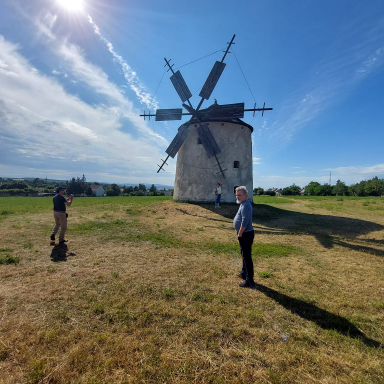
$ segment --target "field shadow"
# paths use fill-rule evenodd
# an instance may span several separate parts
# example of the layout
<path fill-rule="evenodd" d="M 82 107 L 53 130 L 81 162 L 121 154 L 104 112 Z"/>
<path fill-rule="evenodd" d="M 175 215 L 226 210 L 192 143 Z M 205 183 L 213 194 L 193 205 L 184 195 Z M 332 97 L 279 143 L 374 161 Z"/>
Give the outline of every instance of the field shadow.
<path fill-rule="evenodd" d="M 256 289 L 275 301 L 294 314 L 304 319 L 315 323 L 324 330 L 333 330 L 345 336 L 352 338 L 359 339 L 366 345 L 370 347 L 379 348 L 381 347 L 381 343 L 367 337 L 354 325 L 346 319 L 340 316 L 333 314 L 314 305 L 298 299 L 293 298 L 265 286 L 261 284 L 257 284 Z"/>
<path fill-rule="evenodd" d="M 325 248 L 332 248 L 336 245 L 377 256 L 384 257 L 384 250 L 375 247 L 382 247 L 384 244 L 383 240 L 367 239 L 356 239 L 362 235 L 366 235 L 371 232 L 384 230 L 384 226 L 376 223 L 364 220 L 328 215 L 311 214 L 291 211 L 264 204 L 254 204 L 254 209 L 253 222 L 255 229 L 255 233 L 279 235 L 309 235 L 314 236 L 319 243 Z M 234 204 L 223 205 L 221 210 L 214 209 L 211 205 L 201 203 L 201 207 L 229 219 L 233 219 L 238 209 L 238 205 Z M 347 240 L 355 240 L 367 243 L 363 245 L 355 244 L 350 244 Z M 201 216 L 211 220 L 212 218 Z"/>
<path fill-rule="evenodd" d="M 66 244 L 56 244 L 52 250 L 50 257 L 52 262 L 62 262 L 67 261 L 67 257 L 70 256 L 76 256 L 76 254 L 72 252 L 68 252 L 68 248 Z"/>

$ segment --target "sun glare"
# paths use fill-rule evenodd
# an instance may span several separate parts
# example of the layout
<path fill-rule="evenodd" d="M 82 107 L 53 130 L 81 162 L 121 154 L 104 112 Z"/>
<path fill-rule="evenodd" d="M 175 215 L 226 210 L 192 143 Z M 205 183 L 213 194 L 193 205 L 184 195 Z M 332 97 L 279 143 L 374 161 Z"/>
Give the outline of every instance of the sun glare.
<path fill-rule="evenodd" d="M 67 9 L 71 11 L 78 11 L 82 10 L 83 6 L 83 1 L 81 0 L 57 0 L 60 5 Z"/>

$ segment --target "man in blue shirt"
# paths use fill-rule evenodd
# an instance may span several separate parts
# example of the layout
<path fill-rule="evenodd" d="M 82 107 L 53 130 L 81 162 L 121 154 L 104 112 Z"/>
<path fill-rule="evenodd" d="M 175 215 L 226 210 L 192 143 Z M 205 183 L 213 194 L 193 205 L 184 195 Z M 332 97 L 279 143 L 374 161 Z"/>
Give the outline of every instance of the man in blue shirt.
<path fill-rule="evenodd" d="M 50 238 L 53 245 L 55 241 L 55 235 L 61 227 L 59 238 L 59 244 L 63 244 L 68 241 L 64 239 L 64 237 L 67 227 L 67 221 L 66 206 L 71 206 L 74 196 L 72 193 L 67 199 L 64 198 L 65 188 L 63 187 L 58 187 L 56 190 L 56 194 L 53 198 L 54 210 L 55 226 L 52 233 Z"/>
<path fill-rule="evenodd" d="M 252 218 L 253 210 L 252 205 L 248 199 L 246 187 L 242 186 L 236 188 L 235 192 L 236 196 L 236 202 L 241 205 L 233 221 L 234 227 L 237 232 L 238 240 L 240 245 L 243 265 L 242 270 L 238 277 L 242 278 L 244 282 L 239 284 L 240 287 L 248 287 L 253 289 L 255 288 L 254 275 L 254 270 L 252 258 L 252 246 L 254 238 L 254 230 L 252 224 Z"/>

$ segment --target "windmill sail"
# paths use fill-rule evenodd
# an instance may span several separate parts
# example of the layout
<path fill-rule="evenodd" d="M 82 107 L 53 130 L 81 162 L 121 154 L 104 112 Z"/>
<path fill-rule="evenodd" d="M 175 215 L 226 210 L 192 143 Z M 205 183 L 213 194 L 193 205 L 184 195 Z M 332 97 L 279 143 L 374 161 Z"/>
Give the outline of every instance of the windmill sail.
<path fill-rule="evenodd" d="M 189 126 L 183 125 L 182 125 L 179 130 L 177 134 L 169 146 L 166 151 L 167 154 L 173 158 L 174 158 L 181 146 L 185 140 L 189 133 Z"/>
<path fill-rule="evenodd" d="M 197 132 L 206 152 L 209 159 L 210 158 L 220 153 L 221 151 L 208 126 L 205 122 L 197 128 Z"/>
<path fill-rule="evenodd" d="M 192 97 L 192 95 L 180 72 L 181 71 L 176 71 L 170 78 L 178 94 L 182 101 L 183 103 L 187 100 Z"/>
<path fill-rule="evenodd" d="M 160 109 L 156 110 L 156 121 L 164 121 L 177 120 L 181 120 L 182 116 L 182 109 L 180 108 L 176 108 L 178 109 Z"/>
<path fill-rule="evenodd" d="M 210 98 L 211 94 L 217 83 L 226 65 L 226 64 L 222 62 L 216 61 L 199 95 L 201 97 L 204 99 L 208 100 Z"/>
<path fill-rule="evenodd" d="M 221 105 L 215 104 L 211 107 L 209 109 L 208 116 L 211 118 L 243 118 L 244 116 L 244 103 L 237 103 L 235 104 L 231 104 Z"/>

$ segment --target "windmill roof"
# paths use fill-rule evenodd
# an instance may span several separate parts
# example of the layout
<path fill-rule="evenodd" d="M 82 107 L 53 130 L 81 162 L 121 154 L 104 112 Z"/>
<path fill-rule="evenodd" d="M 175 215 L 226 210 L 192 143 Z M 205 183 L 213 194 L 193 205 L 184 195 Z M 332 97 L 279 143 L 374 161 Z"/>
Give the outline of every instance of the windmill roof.
<path fill-rule="evenodd" d="M 208 107 L 209 108 L 199 110 L 200 117 L 200 121 L 203 122 L 208 122 L 212 121 L 219 122 L 228 122 L 248 127 L 250 130 L 252 134 L 253 130 L 253 127 L 240 119 L 235 117 L 222 117 L 218 116 L 215 112 L 220 110 L 220 105 L 215 102 L 215 103 Z M 197 123 L 197 121 L 194 117 L 191 123 Z M 189 123 L 184 123 L 187 124 Z"/>

